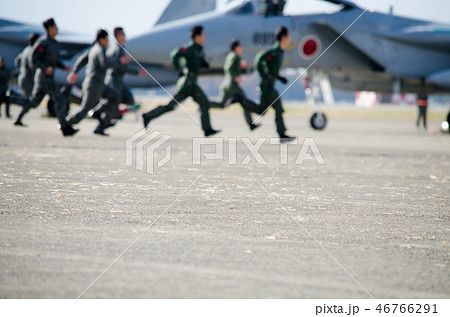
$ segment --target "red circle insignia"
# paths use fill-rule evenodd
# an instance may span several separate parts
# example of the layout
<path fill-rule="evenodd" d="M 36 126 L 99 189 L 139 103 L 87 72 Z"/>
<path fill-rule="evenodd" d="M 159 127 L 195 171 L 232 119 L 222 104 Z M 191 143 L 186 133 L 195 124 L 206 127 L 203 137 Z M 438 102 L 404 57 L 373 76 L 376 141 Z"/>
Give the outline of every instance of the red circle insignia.
<path fill-rule="evenodd" d="M 318 37 L 311 35 L 309 35 L 302 39 L 300 46 L 299 47 L 299 52 L 301 57 L 305 59 L 312 59 L 317 56 L 317 55 L 320 51 L 321 47 L 321 43 Z"/>
<path fill-rule="evenodd" d="M 303 53 L 307 56 L 309 56 L 314 55 L 318 48 L 318 45 L 316 41 L 312 39 L 310 39 L 306 41 L 303 46 Z"/>

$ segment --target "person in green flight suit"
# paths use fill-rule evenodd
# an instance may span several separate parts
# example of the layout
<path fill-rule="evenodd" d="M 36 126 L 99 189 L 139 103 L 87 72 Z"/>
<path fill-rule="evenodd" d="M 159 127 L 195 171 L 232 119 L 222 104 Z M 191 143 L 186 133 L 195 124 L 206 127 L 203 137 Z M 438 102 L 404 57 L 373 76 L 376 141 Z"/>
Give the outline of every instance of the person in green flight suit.
<path fill-rule="evenodd" d="M 230 45 L 230 53 L 227 55 L 224 66 L 224 74 L 225 72 L 224 80 L 221 86 L 221 94 L 218 103 L 214 102 L 211 102 L 211 108 L 224 108 L 235 102 L 239 102 L 242 106 L 244 110 L 244 117 L 251 130 L 258 128 L 261 124 L 254 124 L 251 115 L 251 111 L 262 115 L 261 108 L 253 102 L 246 98 L 245 94 L 239 85 L 242 81 L 241 75 L 246 72 L 247 64 L 241 57 L 243 53 L 243 48 L 238 40 L 233 40 Z"/>
<path fill-rule="evenodd" d="M 279 75 L 280 70 L 283 63 L 284 55 L 284 50 L 289 46 L 291 39 L 289 31 L 286 27 L 280 27 L 276 32 L 276 43 L 270 48 L 259 52 L 255 58 L 255 64 L 258 72 L 261 78 L 261 82 L 260 86 L 261 92 L 261 106 L 265 112 L 271 105 L 275 110 L 275 120 L 277 131 L 282 142 L 286 142 L 294 140 L 297 137 L 293 137 L 286 135 L 286 129 L 283 118 L 283 112 L 284 112 L 279 94 L 274 88 L 276 79 L 285 84 L 287 83 L 287 79 Z"/>
<path fill-rule="evenodd" d="M 190 96 L 193 100 L 199 104 L 201 112 L 201 122 L 202 128 L 206 137 L 213 135 L 221 131 L 215 130 L 211 127 L 209 112 L 210 102 L 202 90 L 197 83 L 197 79 L 201 67 L 208 68 L 209 64 L 205 60 L 205 56 L 202 45 L 206 42 L 203 26 L 197 25 L 191 29 L 191 41 L 185 46 L 174 50 L 171 53 L 172 62 L 180 77 L 177 83 L 177 91 L 174 97 L 168 105 L 158 107 L 148 112 L 143 114 L 143 120 L 144 126 L 146 129 L 150 121 L 169 111 L 173 111 L 178 104 Z M 181 59 L 185 59 L 184 69 L 181 64 Z"/>

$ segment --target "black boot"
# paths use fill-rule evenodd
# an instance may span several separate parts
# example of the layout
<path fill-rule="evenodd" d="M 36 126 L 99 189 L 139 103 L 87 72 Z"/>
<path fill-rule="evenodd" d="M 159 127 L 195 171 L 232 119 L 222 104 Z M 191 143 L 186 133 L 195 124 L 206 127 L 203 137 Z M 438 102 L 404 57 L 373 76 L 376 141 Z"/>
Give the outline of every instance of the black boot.
<path fill-rule="evenodd" d="M 257 124 L 251 123 L 250 126 L 250 130 L 252 131 L 260 127 L 261 125 L 262 124 Z"/>
<path fill-rule="evenodd" d="M 110 136 L 104 131 L 109 125 L 109 124 L 107 120 L 106 120 L 101 116 L 99 120 L 99 123 L 97 127 L 94 131 L 94 134 L 96 134 L 104 136 Z"/>
<path fill-rule="evenodd" d="M 70 126 L 66 128 L 65 129 L 64 136 L 72 136 L 76 134 L 79 130 L 80 129 L 75 129 L 71 126 Z"/>
<path fill-rule="evenodd" d="M 204 131 L 204 133 L 205 137 L 208 137 L 218 133 L 222 131 L 220 130 L 208 129 Z"/>
<path fill-rule="evenodd" d="M 23 125 L 22 119 L 24 115 L 24 114 L 22 111 L 17 117 L 14 122 L 15 127 L 16 126 L 25 127 L 27 126 L 24 124 Z"/>
<path fill-rule="evenodd" d="M 143 119 L 144 128 L 146 128 L 147 130 L 148 126 L 148 125 L 151 119 L 149 117 L 148 113 L 145 113 L 142 115 Z"/>
<path fill-rule="evenodd" d="M 298 137 L 293 136 L 289 136 L 283 133 L 279 135 L 280 139 L 280 142 L 283 143 L 290 142 L 296 139 Z"/>
<path fill-rule="evenodd" d="M 75 135 L 78 131 L 79 133 L 79 129 L 74 129 L 71 125 L 67 124 L 63 126 L 60 125 L 62 124 L 58 124 L 57 128 L 60 129 L 64 137 L 71 136 Z"/>
<path fill-rule="evenodd" d="M 23 123 L 21 120 L 17 121 L 17 119 L 14 123 L 15 126 L 26 127 L 28 126 L 24 124 Z"/>
<path fill-rule="evenodd" d="M 104 136 L 109 136 L 109 134 L 105 133 L 105 132 L 102 126 L 101 125 L 100 123 L 94 131 L 94 134 L 96 134 Z"/>

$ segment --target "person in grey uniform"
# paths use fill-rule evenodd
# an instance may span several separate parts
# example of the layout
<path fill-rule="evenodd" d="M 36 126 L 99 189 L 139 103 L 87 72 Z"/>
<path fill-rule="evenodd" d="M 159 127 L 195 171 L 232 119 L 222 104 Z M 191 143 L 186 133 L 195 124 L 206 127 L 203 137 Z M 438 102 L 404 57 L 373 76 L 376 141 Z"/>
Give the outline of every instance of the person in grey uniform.
<path fill-rule="evenodd" d="M 104 84 L 105 77 L 107 69 L 111 67 L 116 67 L 121 64 L 124 65 L 130 62 L 130 58 L 125 56 L 118 58 L 108 58 L 105 53 L 109 43 L 108 33 L 102 29 L 97 31 L 96 41 L 90 50 L 86 53 L 79 57 L 74 66 L 72 72 L 68 75 L 67 80 L 69 84 L 73 84 L 78 80 L 77 72 L 86 65 L 86 74 L 82 86 L 83 95 L 79 110 L 75 114 L 67 116 L 67 122 L 71 125 L 79 123 L 88 113 L 92 109 L 97 106 L 101 98 L 105 98 L 109 99 L 111 103 L 117 103 L 119 96 L 115 91 L 108 86 Z M 107 117 L 103 114 L 99 119 L 98 127 L 94 130 L 94 134 L 107 135 L 104 130 L 108 125 Z"/>
<path fill-rule="evenodd" d="M 23 125 L 21 120 L 26 113 L 32 108 L 37 108 L 47 93 L 53 102 L 56 115 L 59 121 L 59 127 L 64 136 L 70 136 L 75 134 L 78 130 L 73 129 L 65 120 L 65 108 L 66 100 L 65 96 L 58 91 L 54 77 L 56 67 L 69 71 L 70 67 L 63 64 L 60 59 L 59 54 L 59 45 L 55 38 L 59 31 L 53 17 L 43 22 L 43 25 L 46 30 L 46 34 L 40 37 L 33 46 L 32 53 L 32 64 L 36 71 L 34 79 L 34 84 L 31 96 L 29 100 L 30 103 L 28 107 L 24 106 L 22 111 L 16 119 L 15 125 Z"/>
<path fill-rule="evenodd" d="M 15 61 L 15 65 L 19 72 L 18 79 L 18 85 L 22 92 L 24 96 L 29 97 L 31 96 L 32 91 L 34 83 L 35 70 L 32 64 L 32 54 L 33 46 L 39 37 L 39 33 L 32 33 L 29 37 L 29 45 L 16 57 Z"/>
<path fill-rule="evenodd" d="M 130 67 L 126 64 L 120 64 L 115 67 L 109 68 L 107 71 L 105 79 L 105 85 L 116 91 L 118 98 L 117 100 L 109 99 L 104 99 L 93 113 L 92 116 L 98 119 L 103 115 L 107 125 L 112 126 L 112 119 L 116 117 L 118 113 L 120 103 L 131 105 L 135 104 L 134 98 L 129 88 L 125 84 L 123 79 L 125 74 L 130 74 L 134 75 L 145 76 L 146 72 L 143 70 Z M 121 57 L 126 56 L 124 48 L 126 41 L 126 37 L 122 27 L 116 27 L 114 30 L 114 36 L 117 42 L 112 43 L 106 52 L 107 57 L 111 59 L 117 59 Z"/>
<path fill-rule="evenodd" d="M 5 103 L 5 115 L 7 118 L 11 118 L 9 111 L 10 105 L 10 101 L 7 95 L 8 89 L 8 82 L 10 78 L 11 74 L 10 70 L 6 68 L 3 57 L 0 56 L 0 106 Z M 0 112 L 0 117 L 1 115 L 1 110 Z"/>

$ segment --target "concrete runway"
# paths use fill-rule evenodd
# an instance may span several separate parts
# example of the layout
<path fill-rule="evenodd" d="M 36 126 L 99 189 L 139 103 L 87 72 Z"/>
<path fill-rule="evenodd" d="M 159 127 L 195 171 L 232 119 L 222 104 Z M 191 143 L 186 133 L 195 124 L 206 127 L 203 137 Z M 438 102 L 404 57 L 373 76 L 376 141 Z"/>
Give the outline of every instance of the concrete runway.
<path fill-rule="evenodd" d="M 279 146 L 270 144 L 268 139 L 260 148 L 267 165 L 259 165 L 253 160 L 247 165 L 239 164 L 249 152 L 238 139 L 237 164 L 229 165 L 228 155 L 222 160 L 203 160 L 201 165 L 192 165 L 192 137 L 202 137 L 200 128 L 181 108 L 151 123 L 151 127 L 171 136 L 171 161 L 151 175 L 126 165 L 126 139 L 141 129 L 141 121 L 136 122 L 133 113 L 110 130 L 110 138 L 93 135 L 94 120 L 85 120 L 79 125 L 81 132 L 73 138 L 63 138 L 55 128 L 56 119 L 42 118 L 43 109 L 33 110 L 25 119 L 28 128 L 13 127 L 10 120 L 0 118 L 0 298 L 76 298 L 82 294 L 82 298 L 371 298 L 446 298 L 450 296 L 449 246 L 450 176 L 450 136 L 418 132 L 413 122 L 398 115 L 406 110 L 386 109 L 387 119 L 376 116 L 377 110 L 364 110 L 364 116 L 331 116 L 328 128 L 322 132 L 314 132 L 307 124 L 308 116 L 301 111 L 289 109 L 285 115 L 289 133 L 298 136 L 301 144 L 306 137 L 313 137 L 327 164 L 319 166 L 315 160 L 306 160 L 302 166 L 294 164 L 301 145 L 289 145 L 289 164 L 280 166 Z M 228 111 L 211 111 L 213 126 L 221 129 L 227 153 L 229 138 L 249 136 L 253 143 L 260 137 L 275 137 L 272 110 L 262 119 L 263 127 L 253 132 L 248 131 L 238 105 Z M 194 106 L 186 105 L 195 118 L 200 120 Z M 429 126 L 437 129 L 440 122 L 432 119 Z M 156 154 L 164 157 L 165 148 L 161 147 Z"/>

